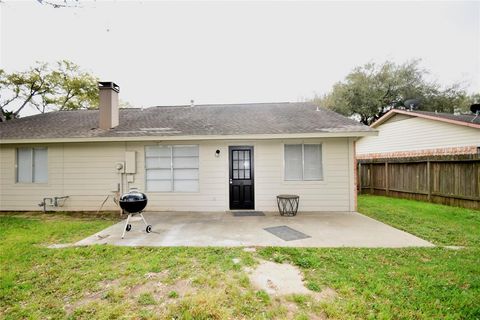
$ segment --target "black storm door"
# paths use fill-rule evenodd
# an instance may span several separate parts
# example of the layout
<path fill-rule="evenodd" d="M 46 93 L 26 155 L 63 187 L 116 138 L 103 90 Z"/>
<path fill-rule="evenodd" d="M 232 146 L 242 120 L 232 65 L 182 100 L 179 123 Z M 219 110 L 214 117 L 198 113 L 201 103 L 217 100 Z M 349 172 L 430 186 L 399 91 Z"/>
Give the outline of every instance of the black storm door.
<path fill-rule="evenodd" d="M 253 146 L 241 146 L 237 147 L 231 146 L 229 149 L 229 161 L 230 205 L 230 210 L 239 209 L 254 209 L 254 171 L 253 150 Z"/>

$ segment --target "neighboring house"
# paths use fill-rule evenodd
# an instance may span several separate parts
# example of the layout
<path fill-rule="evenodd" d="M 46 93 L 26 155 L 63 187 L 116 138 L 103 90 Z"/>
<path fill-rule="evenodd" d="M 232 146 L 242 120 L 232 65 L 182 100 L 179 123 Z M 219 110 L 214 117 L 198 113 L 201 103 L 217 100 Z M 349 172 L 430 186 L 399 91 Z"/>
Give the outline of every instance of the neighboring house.
<path fill-rule="evenodd" d="M 64 111 L 47 113 L 0 123 L 0 210 L 40 210 L 39 203 L 45 198 L 68 196 L 62 208 L 47 207 L 48 210 L 98 210 L 107 196 L 137 188 L 145 192 L 149 199 L 147 211 L 220 211 L 234 209 L 276 210 L 276 195 L 281 194 L 296 194 L 300 196 L 300 211 L 356 211 L 355 158 L 355 141 L 360 137 L 375 135 L 375 130 L 328 110 L 318 109 L 309 103 L 281 103 L 155 107 L 144 109 L 118 109 L 118 86 L 110 82 L 100 84 L 100 110 Z M 116 208 L 112 200 L 105 202 L 103 209 L 111 210 Z"/>
<path fill-rule="evenodd" d="M 378 136 L 372 137 L 363 137 L 358 141 L 356 150 L 359 163 L 359 192 L 419 200 L 455 206 L 480 209 L 480 196 L 479 181 L 480 169 L 479 165 L 480 135 L 480 118 L 473 114 L 459 115 L 431 112 L 398 110 L 393 109 L 370 126 L 378 131 Z"/>
<path fill-rule="evenodd" d="M 356 150 L 358 159 L 401 158 L 407 157 L 467 154 L 478 154 L 480 149 L 480 117 L 473 114 L 459 115 L 419 111 L 410 111 L 393 109 L 370 126 L 379 131 L 378 136 L 369 136 L 358 140 Z"/>

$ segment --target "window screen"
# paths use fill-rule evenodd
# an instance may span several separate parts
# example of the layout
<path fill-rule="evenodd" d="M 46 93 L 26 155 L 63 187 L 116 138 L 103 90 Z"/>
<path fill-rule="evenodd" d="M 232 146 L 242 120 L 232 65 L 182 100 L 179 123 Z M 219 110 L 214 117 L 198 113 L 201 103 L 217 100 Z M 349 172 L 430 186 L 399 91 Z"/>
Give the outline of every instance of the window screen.
<path fill-rule="evenodd" d="M 302 145 L 285 145 L 285 180 L 303 180 L 302 167 Z"/>
<path fill-rule="evenodd" d="M 304 180 L 322 180 L 322 149 L 320 144 L 304 144 Z"/>
<path fill-rule="evenodd" d="M 284 151 L 285 157 L 285 180 L 323 180 L 322 155 L 322 144 L 291 144 L 289 145 L 285 145 Z"/>
<path fill-rule="evenodd" d="M 198 145 L 169 145 L 165 146 L 146 146 L 146 187 L 147 191 L 168 192 L 197 192 L 199 183 L 199 149 Z"/>
<path fill-rule="evenodd" d="M 22 183 L 48 183 L 48 157 L 47 148 L 17 148 L 17 182 Z"/>

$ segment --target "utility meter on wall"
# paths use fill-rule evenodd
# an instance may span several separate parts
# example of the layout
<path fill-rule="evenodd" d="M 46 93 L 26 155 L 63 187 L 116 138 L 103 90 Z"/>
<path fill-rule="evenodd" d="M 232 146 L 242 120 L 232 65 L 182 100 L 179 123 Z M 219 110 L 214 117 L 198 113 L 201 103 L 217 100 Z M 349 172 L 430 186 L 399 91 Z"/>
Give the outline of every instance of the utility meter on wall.
<path fill-rule="evenodd" d="M 125 171 L 125 166 L 123 162 L 117 162 L 115 165 L 115 167 L 117 171 L 117 172 L 122 173 L 126 172 Z"/>

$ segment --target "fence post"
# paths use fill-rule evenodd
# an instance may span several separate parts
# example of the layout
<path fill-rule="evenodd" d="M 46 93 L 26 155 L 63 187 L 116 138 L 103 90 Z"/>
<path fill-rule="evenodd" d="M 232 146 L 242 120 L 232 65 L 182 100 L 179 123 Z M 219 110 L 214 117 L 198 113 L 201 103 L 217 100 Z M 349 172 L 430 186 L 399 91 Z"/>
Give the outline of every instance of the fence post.
<path fill-rule="evenodd" d="M 428 192 L 427 197 L 428 201 L 431 202 L 431 163 L 428 159 L 427 161 L 427 194 Z"/>
<path fill-rule="evenodd" d="M 389 183 L 388 166 L 388 162 L 385 162 L 385 192 L 386 196 L 388 196 L 389 190 Z"/>
<path fill-rule="evenodd" d="M 372 195 L 374 193 L 373 178 L 373 163 L 370 163 L 370 178 L 369 176 L 370 184 L 370 191 Z"/>

